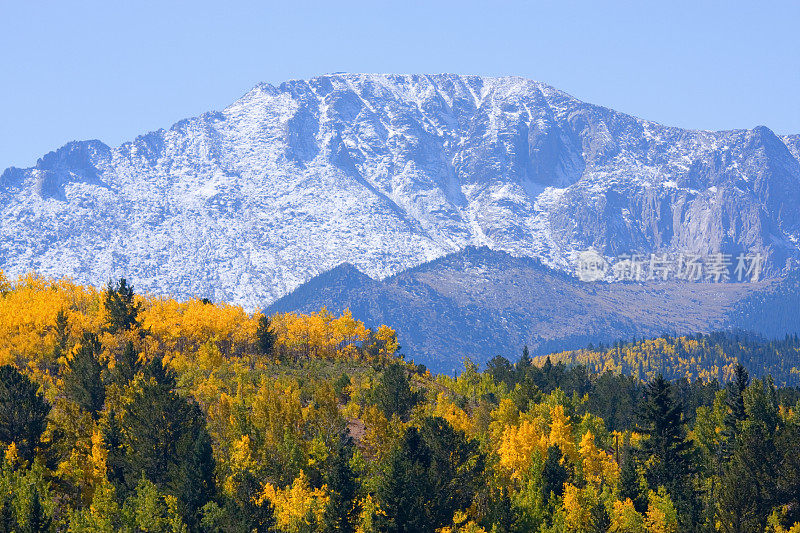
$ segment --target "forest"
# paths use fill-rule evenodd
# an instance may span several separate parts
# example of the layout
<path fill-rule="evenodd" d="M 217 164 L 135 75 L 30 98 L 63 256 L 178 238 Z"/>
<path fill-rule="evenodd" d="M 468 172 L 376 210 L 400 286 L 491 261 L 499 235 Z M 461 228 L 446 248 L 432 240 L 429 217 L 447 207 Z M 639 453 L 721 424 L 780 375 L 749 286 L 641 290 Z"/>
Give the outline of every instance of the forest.
<path fill-rule="evenodd" d="M 596 374 L 609 371 L 631 375 L 644 380 L 649 380 L 659 373 L 670 379 L 683 378 L 725 382 L 734 379 L 737 366 L 741 363 L 748 371 L 770 375 L 777 385 L 800 386 L 800 340 L 796 333 L 786 334 L 783 339 L 772 340 L 744 331 L 720 331 L 709 334 L 698 334 L 690 336 L 678 336 L 664 335 L 657 338 L 626 342 L 618 341 L 607 347 L 601 344 L 583 349 L 549 354 L 535 358 L 536 364 L 541 364 L 549 357 L 551 362 L 580 363 Z"/>
<path fill-rule="evenodd" d="M 346 313 L 336 317 L 324 309 L 310 315 L 248 313 L 239 307 L 197 299 L 182 301 L 136 293 L 123 278 L 99 289 L 30 274 L 12 281 L 0 276 L 0 532 L 85 531 L 168 532 L 649 532 L 800 532 L 800 397 L 790 368 L 777 363 L 764 367 L 781 375 L 777 383 L 757 362 L 798 351 L 796 337 L 763 348 L 761 341 L 731 334 L 657 339 L 534 358 L 523 348 L 517 361 L 496 356 L 482 369 L 467 359 L 457 376 L 436 375 L 402 356 L 396 333 L 388 326 L 369 327 Z"/>

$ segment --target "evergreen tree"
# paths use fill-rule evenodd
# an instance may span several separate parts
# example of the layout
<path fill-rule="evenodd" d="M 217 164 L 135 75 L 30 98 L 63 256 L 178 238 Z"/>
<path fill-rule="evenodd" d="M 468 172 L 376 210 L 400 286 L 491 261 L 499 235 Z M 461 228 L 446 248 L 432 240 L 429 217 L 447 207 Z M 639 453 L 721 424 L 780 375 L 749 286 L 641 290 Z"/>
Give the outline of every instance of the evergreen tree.
<path fill-rule="evenodd" d="M 126 385 L 134 378 L 141 367 L 139 360 L 139 356 L 132 341 L 128 341 L 125 345 L 121 353 L 116 362 L 114 369 L 114 380 L 121 385 Z"/>
<path fill-rule="evenodd" d="M 329 488 L 330 501 L 326 510 L 324 522 L 326 531 L 350 533 L 355 532 L 360 511 L 358 503 L 358 494 L 359 488 L 357 475 L 350 464 L 353 456 L 354 443 L 349 434 L 345 433 L 337 441 L 329 458 L 325 476 L 325 482 Z"/>
<path fill-rule="evenodd" d="M 562 496 L 564 489 L 564 484 L 569 480 L 569 473 L 566 467 L 562 462 L 563 455 L 561 449 L 556 445 L 551 445 L 547 451 L 547 457 L 543 466 L 542 479 L 542 498 L 545 502 L 549 500 L 552 494 L 557 498 Z"/>
<path fill-rule="evenodd" d="M 777 488 L 779 501 L 787 511 L 785 527 L 789 528 L 795 523 L 800 521 L 800 454 L 796 451 L 800 450 L 800 426 L 796 423 L 791 423 L 783 426 L 776 438 L 776 444 L 780 467 L 778 475 L 778 484 Z"/>
<path fill-rule="evenodd" d="M 176 377 L 174 371 L 164 364 L 163 359 L 160 355 L 155 357 L 144 366 L 143 371 L 143 380 L 149 383 L 158 389 L 161 393 L 166 394 L 175 389 L 176 385 Z"/>
<path fill-rule="evenodd" d="M 684 525 L 698 516 L 699 508 L 691 477 L 695 471 L 692 443 L 686 438 L 686 430 L 682 415 L 682 405 L 675 399 L 672 385 L 659 374 L 646 386 L 646 395 L 643 407 L 641 432 L 645 435 L 641 445 L 641 450 L 645 459 L 645 478 L 651 490 L 655 490 L 663 486 L 669 493 L 680 512 Z"/>
<path fill-rule="evenodd" d="M 258 353 L 265 355 L 271 355 L 273 352 L 276 339 L 276 336 L 271 329 L 271 324 L 269 319 L 266 315 L 262 315 L 259 319 L 256 331 L 256 342 Z"/>
<path fill-rule="evenodd" d="M 381 507 L 385 514 L 378 517 L 382 530 L 388 533 L 408 533 L 422 531 L 432 531 L 446 524 L 433 524 L 426 508 L 430 504 L 431 490 L 428 480 L 428 473 L 431 462 L 431 452 L 423 440 L 417 428 L 411 427 L 405 433 L 389 458 L 387 472 L 382 478 L 378 493 Z"/>
<path fill-rule="evenodd" d="M 125 456 L 125 451 L 123 447 L 123 438 L 120 425 L 115 411 L 111 409 L 108 414 L 106 421 L 102 428 L 103 442 L 105 446 L 107 455 L 106 462 L 108 480 L 119 490 L 123 488 L 123 484 L 125 480 L 125 469 L 126 465 Z"/>
<path fill-rule="evenodd" d="M 739 426 L 746 418 L 744 399 L 744 394 L 749 382 L 749 377 L 745 368 L 738 362 L 734 371 L 734 378 L 727 388 L 726 403 L 728 410 L 725 416 L 721 453 L 721 460 L 727 461 L 733 452 L 735 446 L 735 442 Z"/>
<path fill-rule="evenodd" d="M 781 473 L 788 464 L 783 465 L 776 441 L 780 423 L 774 387 L 770 381 L 756 380 L 745 392 L 746 418 L 739 426 L 732 455 L 729 462 L 724 466 L 719 498 L 720 517 L 719 522 L 723 531 L 734 533 L 750 531 L 764 531 L 772 508 L 780 503 L 779 484 Z"/>
<path fill-rule="evenodd" d="M 174 390 L 175 382 L 173 373 L 164 368 L 160 360 L 156 359 L 147 366 L 144 378 L 135 389 L 135 393 L 122 418 L 123 447 L 126 451 L 123 464 L 124 484 L 128 491 L 136 487 L 143 476 L 161 490 L 178 498 L 179 507 L 189 528 L 196 528 L 200 520 L 200 509 L 215 495 L 214 474 L 214 460 L 212 455 L 210 438 L 206 430 L 204 416 L 197 405 L 177 395 Z"/>
<path fill-rule="evenodd" d="M 600 500 L 596 504 L 591 507 L 589 523 L 589 531 L 586 533 L 607 533 L 611 525 L 611 519 L 605 505 Z"/>
<path fill-rule="evenodd" d="M 489 512 L 485 518 L 483 526 L 486 531 L 491 531 L 494 533 L 510 533 L 514 531 L 518 531 L 519 512 L 515 507 L 509 495 L 509 490 L 501 486 L 499 487 L 491 487 L 494 489 L 489 502 Z"/>
<path fill-rule="evenodd" d="M 476 440 L 468 439 L 463 431 L 456 430 L 442 417 L 428 417 L 423 420 L 420 431 L 425 443 L 432 453 L 432 460 L 429 472 L 430 479 L 432 503 L 428 508 L 434 523 L 444 525 L 451 520 L 455 511 L 468 508 L 484 479 L 485 459 Z"/>
<path fill-rule="evenodd" d="M 139 306 L 135 303 L 133 287 L 126 282 L 125 278 L 121 278 L 116 284 L 109 281 L 105 291 L 105 306 L 107 314 L 107 320 L 106 329 L 111 333 L 116 333 L 120 331 L 127 331 L 138 325 L 137 318 L 139 311 Z"/>
<path fill-rule="evenodd" d="M 618 494 L 621 501 L 628 499 L 632 501 L 637 511 L 643 513 L 646 511 L 648 503 L 647 495 L 642 488 L 640 481 L 640 477 L 636 467 L 636 460 L 633 451 L 629 449 L 625 452 L 622 462 L 618 487 Z"/>
<path fill-rule="evenodd" d="M 515 366 L 516 376 L 516 380 L 520 381 L 524 380 L 532 366 L 532 361 L 530 357 L 529 350 L 526 344 L 523 349 L 522 354 L 520 358 L 517 362 Z"/>
<path fill-rule="evenodd" d="M 335 380 L 333 384 L 334 393 L 341 403 L 345 404 L 350 400 L 350 395 L 347 391 L 347 387 L 351 385 L 351 380 L 349 376 L 344 372 L 340 377 Z"/>
<path fill-rule="evenodd" d="M 237 486 L 236 495 L 237 513 L 245 518 L 247 532 L 265 533 L 272 532 L 276 522 L 274 514 L 274 509 L 271 503 L 267 500 L 263 501 L 259 506 L 256 502 L 262 490 L 262 486 L 251 472 L 243 472 Z"/>
<path fill-rule="evenodd" d="M 486 371 L 496 383 L 505 383 L 509 388 L 513 388 L 513 384 L 515 380 L 515 375 L 514 368 L 508 360 L 502 356 L 498 355 L 487 362 L 486 367 Z"/>
<path fill-rule="evenodd" d="M 411 390 L 410 383 L 405 368 L 400 364 L 390 364 L 383 372 L 374 390 L 375 405 L 390 419 L 393 414 L 405 420 L 410 411 L 419 401 L 419 396 Z"/>
<path fill-rule="evenodd" d="M 102 379 L 103 367 L 99 360 L 99 355 L 101 351 L 101 346 L 96 335 L 89 333 L 84 333 L 79 349 L 68 363 L 64 376 L 64 390 L 66 395 L 83 409 L 91 414 L 96 419 L 105 401 L 105 389 Z"/>
<path fill-rule="evenodd" d="M 484 465 L 484 457 L 478 450 L 477 442 L 466 439 L 464 433 L 455 431 L 444 419 L 433 417 L 424 420 L 420 429 L 413 427 L 408 428 L 390 456 L 386 475 L 382 478 L 378 493 L 385 516 L 379 517 L 381 530 L 389 532 L 406 532 L 433 531 L 450 523 L 456 510 L 468 508 L 482 480 Z"/>
<path fill-rule="evenodd" d="M 20 457 L 27 461 L 32 461 L 36 450 L 40 445 L 42 434 L 46 427 L 46 419 L 50 411 L 50 406 L 28 377 L 22 374 L 10 365 L 5 365 L 0 368 L 0 442 L 7 445 L 14 442 Z"/>
<path fill-rule="evenodd" d="M 12 533 L 18 529 L 18 525 L 15 519 L 14 514 L 12 495 L 10 491 L 5 491 L 0 502 L 0 533 Z"/>
<path fill-rule="evenodd" d="M 167 485 L 167 489 L 178 498 L 181 510 L 187 524 L 193 528 L 199 525 L 200 515 L 199 510 L 216 496 L 216 489 L 214 473 L 215 464 L 212 447 L 211 439 L 206 430 L 204 417 L 198 405 L 191 402 L 184 414 L 191 423 L 185 428 L 179 438 L 176 449 L 178 465 Z"/>
<path fill-rule="evenodd" d="M 30 503 L 27 525 L 27 532 L 32 533 L 43 533 L 51 531 L 52 519 L 46 515 L 44 509 L 42 508 L 40 495 L 38 489 L 34 488 L 31 504 Z"/>

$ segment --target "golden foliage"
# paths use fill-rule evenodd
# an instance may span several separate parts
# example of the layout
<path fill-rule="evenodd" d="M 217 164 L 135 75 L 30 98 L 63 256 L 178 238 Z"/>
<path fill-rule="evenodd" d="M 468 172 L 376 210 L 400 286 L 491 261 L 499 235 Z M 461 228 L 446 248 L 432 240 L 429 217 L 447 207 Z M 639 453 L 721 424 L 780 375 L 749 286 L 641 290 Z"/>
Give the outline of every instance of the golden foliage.
<path fill-rule="evenodd" d="M 312 489 L 303 470 L 291 485 L 281 490 L 270 484 L 266 484 L 261 495 L 256 503 L 261 506 L 265 499 L 270 501 L 274 507 L 277 526 L 287 533 L 298 533 L 315 530 L 322 531 L 322 521 L 325 510 L 330 498 L 326 493 L 327 489 L 325 485 L 318 489 Z M 314 526 L 318 527 L 309 529 Z"/>

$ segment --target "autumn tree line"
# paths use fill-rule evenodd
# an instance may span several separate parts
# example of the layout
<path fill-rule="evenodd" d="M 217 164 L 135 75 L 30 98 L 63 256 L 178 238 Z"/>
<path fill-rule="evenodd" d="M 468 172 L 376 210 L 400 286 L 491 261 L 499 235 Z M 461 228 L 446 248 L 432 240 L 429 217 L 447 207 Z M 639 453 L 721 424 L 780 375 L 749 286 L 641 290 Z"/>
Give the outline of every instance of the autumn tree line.
<path fill-rule="evenodd" d="M 800 386 L 800 338 L 795 334 L 786 334 L 784 338 L 771 340 L 749 332 L 735 330 L 682 336 L 664 335 L 656 338 L 628 341 L 617 341 L 608 346 L 600 344 L 582 349 L 550 354 L 536 358 L 536 363 L 541 364 L 548 356 L 552 362 L 581 363 L 597 374 L 607 371 L 632 375 L 643 380 L 649 380 L 659 373 L 671 379 L 686 378 L 695 380 L 728 382 L 734 378 L 737 366 L 741 364 L 750 371 L 756 370 L 761 374 L 770 374 L 778 385 Z"/>
<path fill-rule="evenodd" d="M 183 302 L 137 294 L 124 279 L 99 290 L 31 275 L 12 281 L 0 278 L 0 531 L 251 532 L 682 532 L 687 531 L 800 532 L 800 395 L 794 387 L 777 387 L 769 376 L 754 379 L 737 363 L 728 379 L 666 379 L 658 373 L 644 380 L 607 369 L 597 372 L 587 366 L 530 357 L 526 348 L 517 362 L 495 356 L 483 371 L 467 360 L 459 376 L 434 375 L 399 356 L 396 334 L 387 326 L 370 329 L 347 313 L 337 317 L 328 313 L 264 315 L 198 299 Z"/>

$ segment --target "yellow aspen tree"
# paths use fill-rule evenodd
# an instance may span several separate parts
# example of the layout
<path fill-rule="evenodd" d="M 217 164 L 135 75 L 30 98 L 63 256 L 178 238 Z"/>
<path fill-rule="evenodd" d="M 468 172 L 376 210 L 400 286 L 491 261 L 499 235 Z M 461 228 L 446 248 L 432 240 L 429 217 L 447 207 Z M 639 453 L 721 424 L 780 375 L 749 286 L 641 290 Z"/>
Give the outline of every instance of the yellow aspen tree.
<path fill-rule="evenodd" d="M 623 501 L 616 500 L 613 504 L 611 515 L 611 524 L 609 531 L 613 533 L 646 533 L 644 518 L 641 514 L 637 512 L 631 499 Z"/>
<path fill-rule="evenodd" d="M 509 426 L 504 430 L 498 450 L 498 454 L 501 466 L 510 471 L 512 478 L 519 479 L 531 468 L 533 452 L 538 450 L 541 457 L 545 455 L 548 445 L 548 440 L 534 421 L 524 420 L 517 426 Z"/>
<path fill-rule="evenodd" d="M 565 456 L 574 462 L 577 460 L 577 450 L 573 439 L 572 430 L 572 426 L 565 412 L 563 405 L 555 405 L 550 409 L 551 425 L 549 439 L 549 444 L 559 446 Z"/>
<path fill-rule="evenodd" d="M 299 475 L 292 484 L 284 489 L 279 489 L 269 483 L 265 485 L 261 495 L 256 503 L 260 505 L 267 499 L 272 503 L 275 509 L 275 516 L 278 527 L 288 533 L 300 533 L 310 531 L 312 526 L 317 525 L 316 531 L 322 531 L 322 523 L 324 514 L 330 498 L 327 494 L 327 486 L 325 485 L 318 489 L 312 489 L 305 473 L 301 470 Z"/>
<path fill-rule="evenodd" d="M 580 489 L 571 484 L 567 483 L 564 487 L 563 505 L 564 509 L 564 518 L 566 530 L 570 532 L 580 533 L 588 531 L 591 519 L 591 509 L 598 504 L 597 495 L 592 487 L 587 487 L 584 489 Z"/>
<path fill-rule="evenodd" d="M 678 529 L 677 518 L 677 512 L 673 504 L 669 495 L 663 487 L 660 487 L 658 492 L 650 491 L 648 508 L 645 519 L 645 523 L 648 533 L 677 533 Z"/>

